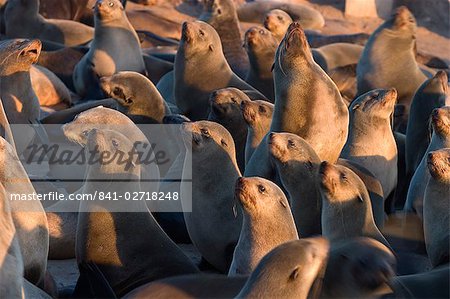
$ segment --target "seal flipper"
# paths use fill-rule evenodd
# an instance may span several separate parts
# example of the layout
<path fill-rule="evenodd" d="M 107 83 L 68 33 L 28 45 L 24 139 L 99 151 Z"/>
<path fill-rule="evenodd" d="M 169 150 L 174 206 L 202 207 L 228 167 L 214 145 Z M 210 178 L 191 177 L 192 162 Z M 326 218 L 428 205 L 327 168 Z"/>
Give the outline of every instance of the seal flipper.
<path fill-rule="evenodd" d="M 71 297 L 78 298 L 118 298 L 115 294 L 110 285 L 100 270 L 95 263 L 89 262 L 83 262 L 78 265 L 80 273 L 75 289 Z"/>

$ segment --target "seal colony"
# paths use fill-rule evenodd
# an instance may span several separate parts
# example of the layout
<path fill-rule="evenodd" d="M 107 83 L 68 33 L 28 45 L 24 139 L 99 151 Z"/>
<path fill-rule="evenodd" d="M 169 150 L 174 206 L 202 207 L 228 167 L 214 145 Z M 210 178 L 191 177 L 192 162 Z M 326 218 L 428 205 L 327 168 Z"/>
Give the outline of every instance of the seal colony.
<path fill-rule="evenodd" d="M 236 0 L 166 1 L 73 0 L 62 3 L 52 0 L 0 0 L 0 298 L 310 298 L 449 298 L 450 128 L 449 66 L 429 53 L 417 53 L 421 30 L 412 12 L 406 7 L 393 8 L 392 14 L 372 32 L 337 32 L 320 3 L 301 1 L 246 1 Z M 16 194 L 26 197 L 59 192 L 67 198 L 97 194 L 143 194 L 151 198 L 142 200 L 122 198 L 63 201 L 15 200 Z M 75 151 L 82 153 L 73 165 L 54 163 L 49 152 L 40 159 L 32 155 L 34 146 L 44 146 L 57 144 L 66 155 Z M 70 283 L 61 283 L 61 277 L 75 272 Z M 54 269 L 55 259 L 63 260 L 58 273 Z M 67 263 L 75 263 L 78 271 L 67 268 Z"/>

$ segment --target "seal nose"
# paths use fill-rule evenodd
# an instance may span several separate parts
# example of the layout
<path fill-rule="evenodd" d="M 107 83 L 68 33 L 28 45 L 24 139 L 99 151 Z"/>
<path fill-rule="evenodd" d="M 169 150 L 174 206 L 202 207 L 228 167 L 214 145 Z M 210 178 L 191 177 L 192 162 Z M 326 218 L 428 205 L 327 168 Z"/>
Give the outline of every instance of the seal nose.
<path fill-rule="evenodd" d="M 325 174 L 333 168 L 332 164 L 326 161 L 324 161 L 320 164 L 319 173 L 323 175 Z"/>
<path fill-rule="evenodd" d="M 240 104 L 240 106 L 241 110 L 245 110 L 247 106 L 247 101 L 242 101 Z"/>
<path fill-rule="evenodd" d="M 235 190 L 238 191 L 242 190 L 243 187 L 246 180 L 244 177 L 239 177 L 236 181 L 235 186 Z"/>
<path fill-rule="evenodd" d="M 272 132 L 271 132 L 268 137 L 270 138 L 268 138 L 269 144 L 272 144 L 274 140 L 276 133 Z"/>

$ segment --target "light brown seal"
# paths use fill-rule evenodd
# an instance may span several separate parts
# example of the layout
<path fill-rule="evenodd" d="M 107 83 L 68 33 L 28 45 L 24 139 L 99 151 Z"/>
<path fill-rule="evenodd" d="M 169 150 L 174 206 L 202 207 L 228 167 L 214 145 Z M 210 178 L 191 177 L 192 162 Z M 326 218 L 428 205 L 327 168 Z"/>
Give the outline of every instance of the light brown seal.
<path fill-rule="evenodd" d="M 320 166 L 319 174 L 320 190 L 322 201 L 322 234 L 331 241 L 343 240 L 358 237 L 369 237 L 379 241 L 390 248 L 389 244 L 376 226 L 374 221 L 370 199 L 366 188 L 362 180 L 352 171 L 344 166 L 333 165 L 325 161 Z"/>
<path fill-rule="evenodd" d="M 185 115 L 194 121 L 207 118 L 209 107 L 209 96 L 211 92 L 220 88 L 231 87 L 249 91 L 253 94 L 246 93 L 251 98 L 264 99 L 264 96 L 233 73 L 223 54 L 219 36 L 212 26 L 200 21 L 194 22 L 186 22 L 183 24 L 182 37 L 178 51 L 175 59 L 174 74 L 174 95 L 176 104 Z"/>
<path fill-rule="evenodd" d="M 411 178 L 421 161 L 429 143 L 429 123 L 431 112 L 435 109 L 446 105 L 447 94 L 448 90 L 448 77 L 446 71 L 439 71 L 434 76 L 423 83 L 416 92 L 412 100 L 411 104 L 406 133 L 406 149 L 405 153 L 406 157 L 406 163 L 407 173 Z M 448 105 L 450 105 L 450 101 L 449 99 Z"/>
<path fill-rule="evenodd" d="M 224 126 L 229 131 L 233 138 L 235 145 L 236 153 L 236 157 L 239 168 L 242 172 L 245 170 L 245 151 L 247 136 L 247 126 L 241 112 L 241 105 L 245 102 L 250 102 L 250 100 L 246 94 L 238 89 L 234 88 L 225 88 L 213 92 L 210 97 L 211 106 L 209 115 L 208 116 L 208 120 L 216 122 Z"/>
<path fill-rule="evenodd" d="M 380 88 L 396 88 L 398 95 L 398 103 L 404 106 L 405 110 L 403 115 L 397 115 L 395 127 L 404 132 L 408 117 L 410 104 L 416 90 L 427 78 L 420 69 L 415 59 L 414 53 L 416 29 L 417 25 L 414 17 L 406 7 L 402 6 L 397 9 L 394 14 L 372 33 L 365 47 L 357 66 L 357 94 L 361 95 L 373 89 Z M 385 55 L 388 51 L 391 55 Z"/>
<path fill-rule="evenodd" d="M 321 160 L 337 161 L 340 153 L 346 141 L 348 132 L 348 111 L 336 86 L 324 71 L 313 60 L 304 32 L 298 23 L 292 23 L 285 37 L 277 50 L 274 66 L 275 100 L 275 106 L 270 132 L 284 132 L 296 134 L 304 139 L 311 145 Z M 273 169 L 269 162 L 266 142 L 262 142 L 256 150 L 246 168 L 245 176 L 260 176 L 269 179 L 273 173 Z M 328 142 L 333 135 L 333 142 Z"/>
<path fill-rule="evenodd" d="M 145 65 L 143 59 L 137 34 L 127 18 L 123 7 L 120 1 L 116 0 L 98 0 L 95 5 L 95 32 L 94 39 L 89 50 L 74 68 L 73 79 L 75 89 L 78 95 L 86 99 L 101 99 L 103 95 L 99 86 L 99 77 L 110 76 L 120 71 L 134 71 L 140 73 L 145 74 Z"/>
<path fill-rule="evenodd" d="M 391 121 L 397 97 L 396 89 L 384 90 L 377 89 L 364 94 L 355 99 L 349 108 L 350 114 L 349 136 L 340 157 L 356 162 L 370 171 L 380 182 L 382 186 L 385 199 L 393 193 L 397 185 L 398 176 L 397 171 L 397 157 L 398 153 L 396 143 L 392 132 Z"/>
<path fill-rule="evenodd" d="M 273 113 L 274 105 L 266 101 L 258 100 L 254 100 L 256 101 L 244 102 L 241 103 L 241 109 L 243 117 L 248 126 L 247 139 L 245 149 L 245 160 L 246 164 L 249 162 L 254 151 L 257 148 L 264 137 L 269 131 Z"/>
<path fill-rule="evenodd" d="M 273 102 L 275 98 L 274 91 L 274 85 L 272 73 L 272 67 L 275 56 L 275 53 L 278 46 L 278 42 L 268 29 L 257 26 L 259 27 L 252 27 L 245 33 L 244 46 L 247 52 L 249 58 L 250 66 L 245 78 L 246 82 L 247 82 L 265 95 L 269 100 Z"/>
<path fill-rule="evenodd" d="M 45 274 L 47 266 L 48 246 L 49 239 L 47 219 L 43 207 L 39 201 L 10 200 L 19 194 L 19 198 L 35 194 L 35 191 L 13 147 L 4 139 L 0 137 L 0 165 L 2 165 L 0 172 L 0 183 L 4 186 L 7 196 L 10 201 L 11 212 L 14 223 L 23 260 L 24 272 L 24 277 L 32 283 L 43 288 Z"/>
<path fill-rule="evenodd" d="M 410 183 L 404 208 L 405 211 L 415 211 L 422 219 L 423 211 L 423 200 L 425 189 L 429 179 L 430 175 L 428 171 L 426 171 L 427 163 L 427 154 L 430 152 L 445 148 L 450 148 L 450 106 L 445 106 L 440 108 L 434 109 L 431 115 L 432 135 L 430 143 L 423 157 L 412 178 Z"/>
<path fill-rule="evenodd" d="M 193 243 L 204 259 L 223 273 L 227 272 L 231 263 L 234 248 L 238 241 L 241 228 L 242 218 L 241 212 L 237 209 L 238 214 L 234 215 L 233 211 L 234 195 L 234 184 L 241 175 L 236 162 L 234 143 L 232 136 L 224 127 L 216 123 L 207 121 L 199 121 L 191 123 L 183 123 L 182 128 L 187 152 L 192 154 L 192 159 L 186 159 L 184 163 L 183 179 L 191 179 L 192 183 L 182 184 L 181 199 L 186 198 L 182 203 L 185 212 L 190 206 L 186 199 L 192 197 L 192 212 L 184 213 L 187 229 Z M 192 169 L 191 174 L 188 169 Z"/>
<path fill-rule="evenodd" d="M 37 61 L 41 50 L 41 42 L 38 40 L 8 40 L 0 43 L 0 61 L 3 61 L 0 65 L 0 96 L 8 119 L 11 124 L 25 124 L 36 123 L 40 117 L 40 107 L 38 99 L 32 87 L 30 76 L 30 71 L 31 65 Z M 20 156 L 22 152 L 35 136 L 34 130 L 20 130 L 21 138 L 16 140 L 16 148 Z M 13 134 L 20 134 L 13 129 Z"/>
<path fill-rule="evenodd" d="M 223 53 L 231 68 L 239 77 L 244 78 L 249 68 L 249 61 L 246 53 L 242 46 L 242 40 L 240 30 L 240 26 L 235 4 L 232 0 L 208 0 L 204 2 L 204 12 L 199 16 L 199 20 L 203 21 L 211 25 L 217 32 L 219 34 L 222 45 Z"/>
<path fill-rule="evenodd" d="M 180 249 L 169 238 L 159 226 L 147 208 L 145 201 L 126 201 L 122 198 L 114 204 L 99 201 L 81 202 L 77 225 L 76 254 L 78 264 L 93 263 L 97 265 L 102 272 L 117 296 L 122 296 L 133 289 L 148 282 L 170 276 L 197 273 L 198 269 Z M 119 157 L 121 153 L 127 155 L 131 153 L 135 144 L 122 134 L 117 131 L 92 129 L 87 137 L 86 149 L 94 153 L 99 162 L 89 165 L 83 190 L 84 193 L 92 194 L 96 191 L 101 192 L 113 191 L 122 193 L 141 190 L 140 185 L 140 164 L 136 157 L 126 157 L 131 160 L 126 166 L 117 158 L 106 158 L 105 153 Z M 104 181 L 96 184 L 96 180 Z M 105 180 L 111 182 L 105 185 Z M 132 227 L 140 229 L 133 231 Z"/>
<path fill-rule="evenodd" d="M 323 282 L 321 298 L 367 298 L 375 296 L 386 289 L 390 279 L 394 278 L 396 271 L 396 259 L 391 250 L 381 243 L 373 239 L 362 237 L 356 238 L 332 244 L 329 258 Z"/>
<path fill-rule="evenodd" d="M 424 196 L 423 213 L 423 219 L 424 233 L 427 251 L 431 264 L 435 267 L 441 265 L 448 264 L 450 259 L 450 228 L 448 224 L 450 220 L 449 210 L 450 212 L 450 148 L 446 148 L 428 153 L 427 162 L 428 171 L 430 172 L 430 178 L 426 187 Z"/>
<path fill-rule="evenodd" d="M 95 31 L 92 27 L 76 22 L 68 20 L 46 19 L 39 14 L 39 0 L 30 0 L 26 1 L 18 0 L 9 0 L 5 12 L 5 25 L 6 36 L 10 38 L 35 38 L 52 41 L 63 44 L 67 46 L 74 46 L 84 44 L 92 40 Z"/>
<path fill-rule="evenodd" d="M 290 3 L 275 1 L 256 1 L 254 2 L 249 2 L 239 7 L 237 11 L 240 21 L 246 22 L 259 23 L 263 20 L 266 13 L 274 9 L 279 9 L 285 11 L 294 21 L 298 22 L 306 29 L 321 29 L 325 24 L 325 20 L 321 13 L 308 5 L 296 3 Z"/>
<path fill-rule="evenodd" d="M 303 139 L 295 134 L 287 133 L 275 133 L 271 132 L 267 140 L 270 157 L 276 167 L 276 171 L 284 187 L 288 192 L 292 211 L 298 232 L 301 237 L 307 237 L 321 234 L 321 200 L 318 183 L 317 176 L 321 160 L 309 144 Z"/>
<path fill-rule="evenodd" d="M 264 256 L 277 246 L 290 241 L 298 239 L 298 235 L 288 200 L 281 189 L 275 184 L 268 180 L 256 177 L 252 178 L 245 178 L 241 177 L 236 181 L 235 190 L 235 196 L 242 208 L 243 214 L 243 221 L 240 236 L 233 255 L 233 260 L 228 275 L 250 275 Z"/>

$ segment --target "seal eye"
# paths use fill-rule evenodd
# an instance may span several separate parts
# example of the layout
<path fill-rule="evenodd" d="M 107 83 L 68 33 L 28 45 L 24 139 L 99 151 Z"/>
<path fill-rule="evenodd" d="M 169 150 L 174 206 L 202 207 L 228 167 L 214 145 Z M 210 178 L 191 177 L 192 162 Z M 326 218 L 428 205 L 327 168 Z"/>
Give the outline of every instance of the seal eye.
<path fill-rule="evenodd" d="M 341 175 L 341 179 L 345 181 L 347 181 L 347 177 L 343 172 Z"/>
<path fill-rule="evenodd" d="M 288 140 L 288 147 L 293 148 L 295 148 L 295 144 L 294 141 L 290 140 Z"/>
<path fill-rule="evenodd" d="M 204 31 L 200 29 L 199 31 L 199 35 L 203 37 L 204 35 L 205 37 L 205 32 Z"/>
<path fill-rule="evenodd" d="M 119 143 L 114 139 L 112 139 L 111 144 L 112 142 L 112 144 L 116 149 L 119 145 Z"/>
<path fill-rule="evenodd" d="M 221 15 L 220 14 L 222 13 L 221 9 L 217 9 L 217 14 Z"/>
<path fill-rule="evenodd" d="M 113 8 L 114 4 L 113 2 L 109 2 L 108 4 L 111 8 L 112 6 Z"/>
<path fill-rule="evenodd" d="M 299 275 L 300 270 L 298 266 L 297 268 L 295 268 L 292 272 L 289 277 L 290 280 L 295 280 Z"/>
<path fill-rule="evenodd" d="M 264 106 L 259 106 L 258 109 L 260 113 L 265 114 L 266 112 L 266 110 Z"/>
<path fill-rule="evenodd" d="M 206 137 L 210 137 L 210 134 L 208 130 L 206 129 L 201 129 L 202 136 L 203 135 Z"/>
<path fill-rule="evenodd" d="M 262 35 L 264 35 L 264 31 L 262 29 L 258 32 Z"/>
<path fill-rule="evenodd" d="M 281 16 L 279 16 L 277 17 L 279 21 L 283 21 L 283 17 Z"/>
<path fill-rule="evenodd" d="M 233 97 L 230 98 L 230 99 L 232 102 L 236 104 L 237 102 L 235 98 Z"/>
<path fill-rule="evenodd" d="M 261 194 L 264 194 L 266 190 L 264 186 L 260 185 L 259 184 L 258 189 Z"/>
<path fill-rule="evenodd" d="M 113 94 L 116 96 L 122 96 L 123 94 L 123 92 L 121 88 L 119 87 L 115 87 L 113 91 Z"/>
<path fill-rule="evenodd" d="M 88 130 L 84 130 L 82 133 L 82 135 L 87 137 L 89 133 L 89 131 Z"/>

